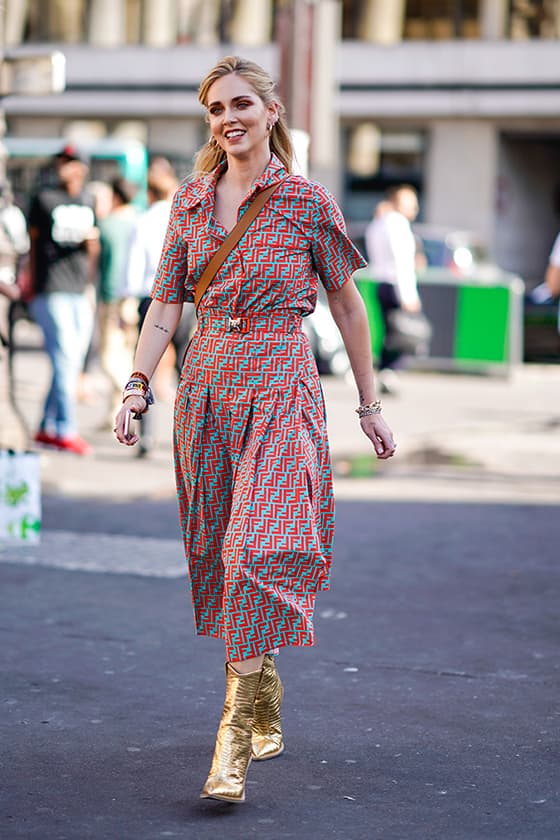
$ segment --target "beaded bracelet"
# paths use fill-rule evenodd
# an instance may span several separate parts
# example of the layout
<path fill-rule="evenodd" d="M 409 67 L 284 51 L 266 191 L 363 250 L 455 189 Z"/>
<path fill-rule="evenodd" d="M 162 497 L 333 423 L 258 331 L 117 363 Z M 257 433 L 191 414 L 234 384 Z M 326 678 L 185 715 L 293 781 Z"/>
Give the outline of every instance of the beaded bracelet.
<path fill-rule="evenodd" d="M 141 380 L 136 378 L 131 378 L 124 387 L 122 400 L 123 402 L 130 396 L 140 395 L 145 400 L 146 406 L 143 412 L 137 412 L 134 416 L 137 420 L 141 414 L 146 412 L 155 401 L 153 394 L 152 389 Z"/>
<path fill-rule="evenodd" d="M 148 390 L 148 386 L 140 380 L 130 379 L 125 386 L 123 391 L 123 395 L 129 395 L 133 393 L 139 393 L 144 397 Z"/>
<path fill-rule="evenodd" d="M 129 380 L 139 379 L 145 383 L 146 387 L 149 387 L 149 380 L 147 376 L 143 372 L 139 371 L 134 371 L 129 378 Z"/>
<path fill-rule="evenodd" d="M 355 410 L 361 420 L 364 417 L 379 414 L 382 412 L 382 407 L 381 402 L 379 399 L 367 404 L 358 406 Z"/>

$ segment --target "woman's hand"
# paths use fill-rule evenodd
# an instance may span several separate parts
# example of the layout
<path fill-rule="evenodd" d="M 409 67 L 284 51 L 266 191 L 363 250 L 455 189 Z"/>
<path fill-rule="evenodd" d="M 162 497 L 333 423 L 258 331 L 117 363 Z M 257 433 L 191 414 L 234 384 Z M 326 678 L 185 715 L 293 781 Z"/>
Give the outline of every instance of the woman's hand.
<path fill-rule="evenodd" d="M 147 406 L 146 400 L 138 394 L 134 394 L 127 397 L 116 416 L 114 431 L 118 441 L 123 444 L 131 446 L 138 442 L 139 436 L 128 431 L 131 419 L 133 414 L 144 412 Z"/>
<path fill-rule="evenodd" d="M 366 435 L 373 443 L 378 459 L 388 459 L 394 455 L 396 447 L 391 430 L 384 419 L 381 414 L 374 414 L 363 417 L 360 421 L 361 427 Z"/>

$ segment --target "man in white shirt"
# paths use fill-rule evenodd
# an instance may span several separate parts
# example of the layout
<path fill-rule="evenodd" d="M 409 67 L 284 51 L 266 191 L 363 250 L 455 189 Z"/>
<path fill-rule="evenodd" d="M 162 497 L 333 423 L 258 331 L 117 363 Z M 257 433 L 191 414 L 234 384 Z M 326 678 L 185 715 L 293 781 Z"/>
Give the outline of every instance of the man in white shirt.
<path fill-rule="evenodd" d="M 545 281 L 553 298 L 560 298 L 560 233 L 556 238 L 549 258 L 549 262 L 545 277 Z M 558 328 L 560 333 L 560 306 L 559 313 Z"/>
<path fill-rule="evenodd" d="M 387 316 L 392 310 L 400 308 L 410 311 L 420 311 L 421 304 L 417 288 L 415 260 L 416 256 L 416 242 L 410 225 L 418 213 L 418 202 L 416 192 L 412 186 L 402 185 L 388 191 L 387 199 L 378 205 L 373 219 L 366 229 L 366 247 L 368 257 L 374 278 L 379 282 L 378 295 L 387 335 L 389 331 Z M 383 345 L 379 362 L 379 372 L 382 389 L 386 394 L 396 390 L 396 379 L 395 370 L 402 363 L 402 354 L 398 351 Z"/>

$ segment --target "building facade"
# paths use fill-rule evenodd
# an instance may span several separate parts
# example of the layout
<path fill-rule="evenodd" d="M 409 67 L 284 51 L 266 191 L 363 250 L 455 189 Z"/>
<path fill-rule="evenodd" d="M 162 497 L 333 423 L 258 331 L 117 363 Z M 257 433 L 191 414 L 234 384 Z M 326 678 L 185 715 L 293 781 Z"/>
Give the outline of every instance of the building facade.
<path fill-rule="evenodd" d="M 551 243 L 560 226 L 560 0 L 5 0 L 6 49 L 26 52 L 52 44 L 67 56 L 67 90 L 54 97 L 8 97 L 5 101 L 8 134 L 31 137 L 136 137 L 154 153 L 170 155 L 184 173 L 207 132 L 195 92 L 201 76 L 223 53 L 241 53 L 259 62 L 281 80 L 294 127 L 308 129 L 311 135 L 311 172 L 336 190 L 351 225 L 364 225 L 386 186 L 406 180 L 419 188 L 424 222 L 473 230 L 486 242 L 496 262 L 533 282 L 541 280 Z"/>

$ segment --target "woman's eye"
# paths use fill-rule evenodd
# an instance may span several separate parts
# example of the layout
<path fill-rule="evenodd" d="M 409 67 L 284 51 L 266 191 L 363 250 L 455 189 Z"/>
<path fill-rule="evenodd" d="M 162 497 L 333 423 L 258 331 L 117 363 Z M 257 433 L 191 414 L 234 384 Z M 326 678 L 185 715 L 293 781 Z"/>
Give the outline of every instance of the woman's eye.
<path fill-rule="evenodd" d="M 209 109 L 209 114 L 212 116 L 214 116 L 220 112 L 221 110 L 222 109 L 217 106 L 215 106 Z"/>

